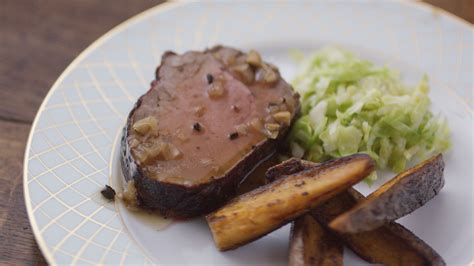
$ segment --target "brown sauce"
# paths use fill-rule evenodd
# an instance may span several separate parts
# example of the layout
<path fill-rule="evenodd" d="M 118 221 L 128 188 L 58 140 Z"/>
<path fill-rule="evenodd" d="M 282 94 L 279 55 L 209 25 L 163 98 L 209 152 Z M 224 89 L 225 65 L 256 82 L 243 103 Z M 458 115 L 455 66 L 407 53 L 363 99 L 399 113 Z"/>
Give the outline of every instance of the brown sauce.
<path fill-rule="evenodd" d="M 137 210 L 133 210 L 129 212 L 130 214 L 147 226 L 159 231 L 166 229 L 170 224 L 174 222 L 174 220 L 169 218 L 164 217 L 158 213 L 154 212 L 150 212 L 143 210 L 139 209 Z"/>
<path fill-rule="evenodd" d="M 161 66 L 162 80 L 142 100 L 142 108 L 137 109 L 133 123 L 151 117 L 157 122 L 149 131 L 159 134 L 145 134 L 132 130 L 128 141 L 138 140 L 139 146 L 131 150 L 135 158 L 143 157 L 139 149 L 157 142 L 167 143 L 177 151 L 175 156 L 165 158 L 149 155 L 156 153 L 159 149 L 146 148 L 144 160 L 140 160 L 147 176 L 158 181 L 190 186 L 211 181 L 222 176 L 257 145 L 268 138 L 276 138 L 282 125 L 286 125 L 290 122 L 294 105 L 289 102 L 294 97 L 286 83 L 280 79 L 278 72 L 267 67 L 276 76 L 273 82 L 257 82 L 247 84 L 223 68 L 217 60 L 206 60 L 206 55 L 195 57 L 191 68 L 185 68 L 184 72 L 177 71 L 173 65 L 172 59 L 184 60 L 190 56 L 179 57 L 172 57 Z M 255 119 L 259 119 L 265 126 L 261 131 L 246 129 L 238 126 L 250 124 Z M 220 85 L 225 89 L 217 98 L 208 96 L 209 87 Z M 177 85 L 167 80 L 168 76 L 183 81 Z M 258 57 L 249 61 L 254 64 L 258 63 Z M 246 55 L 240 55 L 241 59 L 245 62 Z M 230 108 L 238 105 L 238 113 L 236 108 Z M 156 99 L 160 99 L 157 106 Z M 196 110 L 200 110 L 196 116 Z M 239 56 L 235 60 L 239 61 Z"/>

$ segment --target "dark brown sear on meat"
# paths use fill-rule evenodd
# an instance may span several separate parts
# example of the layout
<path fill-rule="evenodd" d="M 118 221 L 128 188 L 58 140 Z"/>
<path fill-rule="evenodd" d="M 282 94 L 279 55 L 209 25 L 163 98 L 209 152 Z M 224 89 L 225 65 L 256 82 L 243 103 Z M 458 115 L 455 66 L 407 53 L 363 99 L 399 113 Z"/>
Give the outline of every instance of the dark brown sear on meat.
<path fill-rule="evenodd" d="M 298 95 L 293 92 L 290 85 L 282 79 L 277 68 L 263 61 L 258 53 L 252 50 L 247 54 L 232 48 L 218 46 L 203 52 L 189 51 L 180 56 L 168 51 L 163 55 L 162 62 L 156 73 L 156 79 L 147 93 L 141 97 L 130 114 L 122 143 L 122 164 L 126 179 L 135 180 L 140 204 L 151 209 L 157 209 L 168 214 L 182 217 L 192 216 L 204 213 L 213 208 L 232 195 L 241 178 L 262 159 L 271 153 L 282 139 L 299 109 Z M 197 193 L 200 198 L 207 197 L 216 201 L 212 206 L 197 208 L 189 213 L 183 206 Z M 154 186 L 165 185 L 172 185 L 172 190 L 178 190 L 172 198 L 179 198 L 180 203 L 154 195 Z M 233 179 L 228 181 L 214 182 L 221 179 Z"/>

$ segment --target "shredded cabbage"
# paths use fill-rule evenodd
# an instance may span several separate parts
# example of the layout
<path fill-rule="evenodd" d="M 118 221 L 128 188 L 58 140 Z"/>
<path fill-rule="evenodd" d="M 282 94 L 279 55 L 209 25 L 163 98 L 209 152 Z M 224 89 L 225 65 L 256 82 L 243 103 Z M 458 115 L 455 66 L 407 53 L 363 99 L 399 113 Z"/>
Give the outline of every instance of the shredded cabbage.
<path fill-rule="evenodd" d="M 405 169 L 409 161 L 422 160 L 433 154 L 447 150 L 450 146 L 450 132 L 445 118 L 439 115 L 435 116 L 430 110 L 430 105 L 428 80 L 426 76 L 415 86 L 410 87 L 403 84 L 396 72 L 385 67 L 376 67 L 371 62 L 359 59 L 350 52 L 334 47 L 327 47 L 301 61 L 301 70 L 293 82 L 293 86 L 302 98 L 302 115 L 293 126 L 290 136 L 290 147 L 293 156 L 302 157 L 316 162 L 360 152 L 369 154 L 377 163 L 378 168 L 399 172 Z M 370 176 L 372 181 L 377 176 Z"/>

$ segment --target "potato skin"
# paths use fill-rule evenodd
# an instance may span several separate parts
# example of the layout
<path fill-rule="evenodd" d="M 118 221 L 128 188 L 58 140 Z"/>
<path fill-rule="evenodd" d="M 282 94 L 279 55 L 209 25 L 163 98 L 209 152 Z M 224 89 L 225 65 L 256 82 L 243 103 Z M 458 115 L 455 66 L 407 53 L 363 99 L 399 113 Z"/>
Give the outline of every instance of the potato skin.
<path fill-rule="evenodd" d="M 334 266 L 343 265 L 343 244 L 338 238 L 324 228 L 309 214 L 306 214 L 299 217 L 293 222 L 290 236 L 289 259 L 289 266 L 313 266 L 323 265 L 327 266 L 332 265 Z"/>
<path fill-rule="evenodd" d="M 280 179 L 235 198 L 223 207 L 210 214 L 206 218 L 217 247 L 222 251 L 236 248 L 261 237 L 284 225 L 330 198 L 360 181 L 373 171 L 375 163 L 367 154 L 356 154 L 323 163 L 315 167 Z"/>
<path fill-rule="evenodd" d="M 352 234 L 333 231 L 346 245 L 362 258 L 371 263 L 390 266 L 394 265 L 446 265 L 441 256 L 429 246 L 406 228 L 395 222 L 391 222 L 374 230 Z M 328 224 L 333 218 L 355 206 L 357 202 L 366 198 L 354 189 L 349 189 L 328 201 L 324 204 L 312 210 L 311 215 L 324 226 L 328 227 Z"/>
<path fill-rule="evenodd" d="M 444 179 L 443 175 L 444 167 L 444 163 L 441 153 L 399 174 L 387 182 L 367 197 L 367 199 L 362 200 L 355 206 L 348 211 L 335 218 L 329 225 L 333 229 L 343 233 L 355 233 L 374 229 L 404 216 L 414 211 L 422 206 L 439 193 L 444 184 Z"/>
<path fill-rule="evenodd" d="M 370 263 L 390 266 L 403 265 L 445 265 L 444 261 L 440 255 L 428 245 L 407 229 L 401 225 L 395 222 L 391 222 L 374 230 L 353 234 L 333 232 L 346 245 L 362 258 Z M 349 210 L 359 202 L 365 199 L 363 195 L 354 189 L 351 188 L 337 195 L 311 211 L 310 213 L 322 226 L 331 231 L 328 225 L 334 218 Z M 286 176 L 310 168 L 315 167 L 319 164 L 297 159 L 292 159 L 271 168 L 267 171 L 266 178 L 270 181 L 279 179 Z"/>

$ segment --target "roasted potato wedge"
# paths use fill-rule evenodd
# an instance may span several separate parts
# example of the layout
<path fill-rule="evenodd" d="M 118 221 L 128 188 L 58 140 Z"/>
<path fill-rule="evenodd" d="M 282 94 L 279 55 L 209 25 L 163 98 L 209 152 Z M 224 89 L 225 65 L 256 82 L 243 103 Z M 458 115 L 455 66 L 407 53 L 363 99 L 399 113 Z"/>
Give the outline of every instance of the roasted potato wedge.
<path fill-rule="evenodd" d="M 343 265 L 343 244 L 339 239 L 320 225 L 311 215 L 305 214 L 296 219 L 293 223 L 290 236 L 289 259 L 289 266 L 312 266 L 323 265 L 327 266 L 332 265 Z"/>
<path fill-rule="evenodd" d="M 346 233 L 345 234 L 334 231 L 344 242 L 351 249 L 362 258 L 371 263 L 383 264 L 388 266 L 395 265 L 445 265 L 445 263 L 440 255 L 429 246 L 407 229 L 395 222 L 389 222 L 389 223 L 373 230 L 354 234 Z M 354 189 L 350 189 L 338 195 L 317 208 L 313 209 L 311 213 L 323 226 L 328 224 L 333 218 L 350 209 L 360 201 L 366 198 Z"/>
<path fill-rule="evenodd" d="M 362 258 L 371 263 L 387 265 L 445 265 L 445 263 L 440 255 L 420 239 L 407 229 L 395 222 L 391 222 L 378 228 L 370 231 L 352 234 L 334 232 L 346 245 Z M 366 198 L 354 189 L 351 188 L 346 191 L 341 193 L 314 209 L 310 213 L 323 227 L 327 227 L 329 222 L 341 214 L 349 210 L 359 202 Z M 291 159 L 269 169 L 266 174 L 267 180 L 272 181 L 317 166 L 315 163 L 297 159 Z"/>
<path fill-rule="evenodd" d="M 357 154 L 326 162 L 304 171 L 283 178 L 239 196 L 232 200 L 227 204 L 206 217 L 216 245 L 222 251 L 236 248 L 242 245 L 259 238 L 278 228 L 337 194 L 345 190 L 361 180 L 374 170 L 375 163 L 368 155 Z"/>
<path fill-rule="evenodd" d="M 443 175 L 444 165 L 443 159 L 441 153 L 421 163 L 416 166 L 401 173 L 383 185 L 348 211 L 335 218 L 329 225 L 329 227 L 342 233 L 354 233 L 372 230 L 406 215 L 421 207 L 438 193 L 444 185 L 444 179 Z"/>

